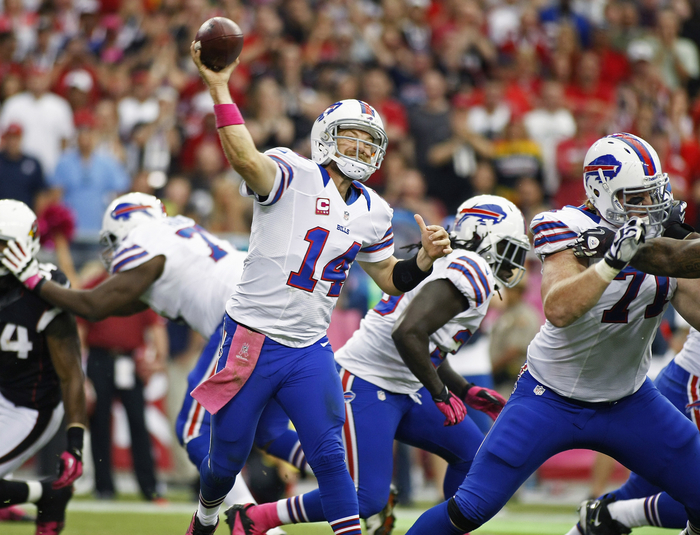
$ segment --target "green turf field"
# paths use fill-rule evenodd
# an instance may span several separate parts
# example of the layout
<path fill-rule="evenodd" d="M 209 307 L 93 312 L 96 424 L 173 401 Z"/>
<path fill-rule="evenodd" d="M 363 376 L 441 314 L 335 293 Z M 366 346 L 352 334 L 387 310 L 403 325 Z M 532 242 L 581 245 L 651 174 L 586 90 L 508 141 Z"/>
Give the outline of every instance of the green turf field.
<path fill-rule="evenodd" d="M 103 502 L 88 500 L 75 500 L 69 507 L 66 527 L 62 535 L 183 535 L 196 504 L 174 503 L 164 506 L 129 501 Z M 558 506 L 528 506 L 515 504 L 510 506 L 475 533 L 482 535 L 564 535 L 578 518 L 573 508 Z M 284 528 L 289 535 L 332 535 L 332 530 L 325 524 L 294 525 Z M 418 509 L 398 509 L 397 514 L 397 523 L 394 535 L 403 535 L 422 511 Z M 2 522 L 0 526 L 0 535 L 34 535 L 34 524 Z M 634 530 L 634 535 L 677 535 L 680 530 L 667 530 L 656 528 L 641 528 Z M 226 535 L 228 531 L 223 519 L 217 534 Z"/>

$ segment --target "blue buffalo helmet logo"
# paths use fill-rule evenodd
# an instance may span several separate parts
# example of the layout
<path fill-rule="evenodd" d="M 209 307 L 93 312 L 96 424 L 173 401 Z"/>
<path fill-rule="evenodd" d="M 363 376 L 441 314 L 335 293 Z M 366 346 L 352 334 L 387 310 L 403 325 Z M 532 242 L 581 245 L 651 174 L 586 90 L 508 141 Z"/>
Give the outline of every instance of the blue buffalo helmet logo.
<path fill-rule="evenodd" d="M 142 212 L 146 214 L 150 217 L 152 217 L 148 210 L 153 207 L 146 205 L 130 203 L 121 203 L 117 205 L 111 213 L 111 218 L 118 220 L 128 220 L 132 213 L 138 212 Z"/>
<path fill-rule="evenodd" d="M 592 179 L 602 184 L 601 175 L 608 181 L 617 176 L 621 168 L 621 162 L 617 160 L 612 154 L 606 154 L 596 158 L 584 167 L 584 174 L 587 183 Z"/>
<path fill-rule="evenodd" d="M 480 224 L 486 224 L 490 222 L 493 224 L 499 223 L 506 218 L 506 214 L 502 207 L 496 204 L 486 204 L 465 208 L 458 213 L 458 217 L 455 226 L 458 230 L 467 218 L 477 218 Z"/>

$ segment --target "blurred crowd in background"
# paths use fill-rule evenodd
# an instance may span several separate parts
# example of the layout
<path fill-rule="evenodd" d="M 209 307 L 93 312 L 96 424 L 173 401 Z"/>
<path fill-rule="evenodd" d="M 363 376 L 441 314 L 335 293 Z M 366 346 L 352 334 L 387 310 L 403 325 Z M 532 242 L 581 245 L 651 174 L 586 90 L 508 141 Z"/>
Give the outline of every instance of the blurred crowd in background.
<path fill-rule="evenodd" d="M 700 215 L 700 0 L 200 0 L 1 0 L 0 9 L 0 198 L 22 199 L 41 216 L 43 245 L 64 261 L 76 286 L 84 284 L 78 272 L 96 253 L 103 212 L 113 197 L 132 190 L 155 194 L 163 200 L 170 215 L 182 214 L 245 247 L 252 211 L 251 201 L 238 195 L 240 179 L 227 163 L 216 132 L 212 101 L 191 60 L 189 47 L 199 26 L 212 16 L 225 16 L 238 23 L 245 37 L 241 60 L 229 84 L 259 151 L 284 145 L 308 157 L 310 127 L 321 112 L 335 101 L 358 97 L 375 107 L 383 119 L 390 141 L 382 168 L 367 181 L 394 207 L 394 228 L 399 246 L 417 241 L 419 234 L 411 215 L 419 212 L 427 222 L 448 225 L 458 205 L 472 194 L 496 193 L 517 203 L 528 220 L 540 211 L 583 202 L 582 161 L 591 143 L 606 133 L 627 130 L 653 144 L 672 183 L 674 197 L 688 201 L 687 222 L 696 226 Z M 491 358 L 507 385 L 523 360 L 525 348 L 543 320 L 539 300 L 539 263 L 533 260 L 527 281 L 504 301 L 502 316 Z M 378 296 L 358 271 L 353 269 L 330 332 L 334 346 L 346 339 Z M 197 354 L 190 335 L 169 324 L 171 354 Z M 468 369 L 464 375 L 479 375 L 483 370 Z"/>

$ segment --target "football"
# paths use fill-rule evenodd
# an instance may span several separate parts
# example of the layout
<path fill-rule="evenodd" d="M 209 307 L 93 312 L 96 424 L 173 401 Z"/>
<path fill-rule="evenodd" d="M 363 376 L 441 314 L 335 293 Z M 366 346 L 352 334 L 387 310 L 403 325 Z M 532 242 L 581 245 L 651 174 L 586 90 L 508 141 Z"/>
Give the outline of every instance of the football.
<path fill-rule="evenodd" d="M 197 32 L 195 38 L 195 49 L 201 49 L 201 61 L 205 66 L 214 71 L 220 71 L 236 60 L 240 54 L 243 46 L 243 36 L 240 27 L 230 19 L 223 17 L 214 17 L 203 23 Z"/>

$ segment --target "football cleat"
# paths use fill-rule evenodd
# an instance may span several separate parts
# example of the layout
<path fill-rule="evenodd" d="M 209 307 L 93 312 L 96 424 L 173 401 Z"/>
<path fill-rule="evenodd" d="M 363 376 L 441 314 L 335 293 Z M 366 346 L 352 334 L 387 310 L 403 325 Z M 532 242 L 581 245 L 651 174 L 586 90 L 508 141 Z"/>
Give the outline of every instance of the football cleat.
<path fill-rule="evenodd" d="M 210 535 L 214 533 L 217 527 L 219 522 L 218 517 L 216 524 L 212 526 L 208 526 L 202 525 L 197 516 L 197 511 L 193 515 L 191 522 L 185 535 Z"/>
<path fill-rule="evenodd" d="M 252 519 L 248 516 L 247 511 L 255 505 L 250 503 L 248 504 L 235 504 L 228 509 L 225 513 L 226 517 L 226 522 L 231 530 L 231 535 L 265 535 L 260 530 L 256 529 L 255 524 Z"/>
<path fill-rule="evenodd" d="M 11 505 L 0 509 L 0 522 L 4 521 L 27 522 L 34 522 L 36 518 L 29 514 L 21 508 L 15 505 Z"/>
<path fill-rule="evenodd" d="M 579 526 L 583 531 L 583 535 L 626 535 L 631 533 L 631 529 L 627 527 L 619 521 L 613 519 L 608 509 L 608 505 L 614 501 L 614 497 L 604 497 L 606 498 L 588 500 L 584 501 L 579 508 Z"/>
<path fill-rule="evenodd" d="M 45 522 L 41 521 L 37 521 L 35 535 L 58 535 L 63 529 L 66 524 L 62 521 L 47 521 Z"/>
<path fill-rule="evenodd" d="M 394 513 L 394 509 L 397 503 L 398 491 L 394 485 L 392 484 L 390 488 L 390 492 L 388 501 L 385 507 L 378 513 L 370 517 L 365 520 L 366 533 L 369 535 L 389 535 L 392 533 L 396 520 Z"/>
<path fill-rule="evenodd" d="M 54 489 L 49 485 L 43 485 L 44 489 L 42 497 L 37 502 L 37 526 L 36 535 L 54 535 L 60 533 L 64 526 L 66 505 L 72 496 L 73 491 L 72 486 L 69 486 L 58 489 Z"/>

